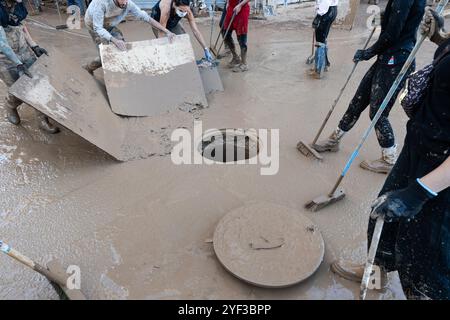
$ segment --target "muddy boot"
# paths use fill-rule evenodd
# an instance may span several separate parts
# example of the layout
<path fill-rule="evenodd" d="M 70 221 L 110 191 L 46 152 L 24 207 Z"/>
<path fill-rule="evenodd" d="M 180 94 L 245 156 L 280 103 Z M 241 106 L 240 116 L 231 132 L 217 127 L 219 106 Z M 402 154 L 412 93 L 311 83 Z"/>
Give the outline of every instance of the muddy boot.
<path fill-rule="evenodd" d="M 241 63 L 233 68 L 232 72 L 244 72 L 248 71 L 247 58 L 247 49 L 241 49 Z"/>
<path fill-rule="evenodd" d="M 7 105 L 6 103 L 6 108 L 5 108 L 7 112 L 7 120 L 11 123 L 15 125 L 19 125 L 21 121 L 19 114 L 18 115 L 17 107 L 14 108 Z"/>
<path fill-rule="evenodd" d="M 5 107 L 7 114 L 7 120 L 11 123 L 15 125 L 16 125 L 20 124 L 21 120 L 17 110 L 18 106 L 23 102 L 21 100 L 10 94 L 6 94 L 8 95 L 5 98 Z"/>
<path fill-rule="evenodd" d="M 339 145 L 340 141 L 346 132 L 342 130 L 338 127 L 327 139 L 320 141 L 313 145 L 312 146 L 316 151 L 321 152 L 337 152 L 339 149 Z"/>
<path fill-rule="evenodd" d="M 36 111 L 36 115 L 39 128 L 45 132 L 51 134 L 55 134 L 60 132 L 60 129 L 57 127 L 51 124 L 48 117 L 44 114 L 38 111 Z"/>
<path fill-rule="evenodd" d="M 366 161 L 361 162 L 360 167 L 367 170 L 378 173 L 387 174 L 391 171 L 396 161 L 397 148 L 396 145 L 390 148 L 382 148 L 382 158 L 372 161 Z"/>
<path fill-rule="evenodd" d="M 87 71 L 92 75 L 94 75 L 94 71 L 101 67 L 102 66 L 100 58 L 97 58 L 95 59 L 89 63 L 82 65 L 82 69 L 83 68 Z"/>
<path fill-rule="evenodd" d="M 241 63 L 241 61 L 240 57 L 236 54 L 236 56 L 232 51 L 233 56 L 232 60 L 229 62 L 228 66 L 229 68 L 233 68 L 237 66 Z"/>
<path fill-rule="evenodd" d="M 346 261 L 334 261 L 330 266 L 330 270 L 337 275 L 347 280 L 354 282 L 361 283 L 364 274 L 365 264 L 356 264 Z M 380 276 L 379 282 L 381 287 L 376 289 L 380 290 L 385 288 L 387 284 L 387 274 L 383 267 L 379 267 L 380 272 L 379 276 Z M 374 270 L 372 275 L 375 275 Z"/>

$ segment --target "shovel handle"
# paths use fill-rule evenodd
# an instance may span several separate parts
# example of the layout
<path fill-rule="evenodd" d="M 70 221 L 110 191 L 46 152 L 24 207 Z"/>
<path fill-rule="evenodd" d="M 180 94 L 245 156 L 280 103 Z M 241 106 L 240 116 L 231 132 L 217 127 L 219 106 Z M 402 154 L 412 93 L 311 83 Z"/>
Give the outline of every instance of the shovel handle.
<path fill-rule="evenodd" d="M 10 246 L 5 243 L 1 241 L 0 242 L 0 251 L 1 251 L 16 260 L 32 269 L 34 269 L 36 265 L 35 262 L 26 256 L 22 254 L 16 250 L 11 248 Z"/>
<path fill-rule="evenodd" d="M 18 251 L 12 248 L 4 242 L 0 241 L 0 250 L 7 255 L 19 262 L 27 266 L 33 270 L 41 274 L 53 282 L 61 286 L 65 286 L 67 278 L 60 277 L 52 273 L 46 268 L 35 262 L 31 259 Z"/>
<path fill-rule="evenodd" d="M 371 243 L 365 268 L 361 284 L 360 291 L 360 299 L 363 300 L 365 299 L 371 274 L 372 274 L 373 267 L 382 231 L 384 224 L 384 220 L 382 217 L 378 217 L 376 223 L 375 228 L 373 234 Z"/>
<path fill-rule="evenodd" d="M 217 56 L 219 56 L 220 52 L 221 49 L 230 30 L 233 22 L 236 15 L 236 14 L 234 11 L 232 17 L 230 20 L 229 24 L 223 37 L 223 39 L 220 45 L 218 50 L 217 51 Z"/>
<path fill-rule="evenodd" d="M 312 143 L 312 146 L 316 144 L 324 129 L 330 117 L 341 98 L 357 67 L 358 63 L 359 62 L 355 62 L 351 71 L 338 96 L 335 101 L 334 101 L 332 106 L 317 133 Z M 375 32 L 377 27 L 374 27 L 364 46 L 365 50 L 368 46 Z"/>

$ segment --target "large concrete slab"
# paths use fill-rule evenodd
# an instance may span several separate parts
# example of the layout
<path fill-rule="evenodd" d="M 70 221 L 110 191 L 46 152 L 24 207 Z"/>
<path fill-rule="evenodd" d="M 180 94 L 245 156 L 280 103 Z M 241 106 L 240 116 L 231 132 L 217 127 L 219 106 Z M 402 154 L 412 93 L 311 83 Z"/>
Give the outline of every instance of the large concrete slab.
<path fill-rule="evenodd" d="M 120 51 L 113 45 L 101 45 L 100 50 L 104 72 L 105 82 L 112 110 L 119 115 L 134 116 L 152 116 L 162 114 L 168 111 L 172 111 L 179 107 L 187 104 L 207 106 L 207 102 L 200 75 L 196 63 L 193 49 L 188 34 L 175 36 L 174 42 L 170 43 L 167 38 L 155 39 L 128 43 L 128 50 Z"/>
<path fill-rule="evenodd" d="M 104 84 L 93 77 L 76 62 L 70 59 L 58 50 L 50 50 L 49 56 L 42 55 L 30 69 L 34 77 L 32 79 L 25 76 L 21 77 L 10 89 L 10 93 L 28 104 L 44 113 L 57 122 L 105 151 L 115 158 L 122 161 L 145 158 L 154 155 L 162 155 L 170 153 L 171 149 L 170 137 L 172 130 L 178 127 L 192 127 L 194 116 L 198 116 L 199 107 L 190 105 L 154 117 L 125 117 L 119 116 L 112 112 L 106 95 Z"/>

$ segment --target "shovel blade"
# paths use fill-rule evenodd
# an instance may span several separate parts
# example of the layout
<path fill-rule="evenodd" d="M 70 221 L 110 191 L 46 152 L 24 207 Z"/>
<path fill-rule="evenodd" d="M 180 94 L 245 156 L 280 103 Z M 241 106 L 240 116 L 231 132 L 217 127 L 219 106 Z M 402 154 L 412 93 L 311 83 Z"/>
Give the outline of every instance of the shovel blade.
<path fill-rule="evenodd" d="M 210 66 L 207 66 L 199 65 L 199 70 L 203 85 L 204 90 L 206 95 L 219 91 L 221 92 L 224 91 L 223 85 L 216 65 L 214 64 Z"/>
<path fill-rule="evenodd" d="M 47 265 L 48 272 L 55 278 L 58 279 L 67 279 L 68 275 L 60 262 L 56 260 L 51 260 Z M 60 289 L 64 292 L 68 299 L 73 300 L 86 300 L 86 298 L 80 289 L 70 289 L 66 286 L 68 285 L 63 285 L 59 283 L 56 283 Z"/>

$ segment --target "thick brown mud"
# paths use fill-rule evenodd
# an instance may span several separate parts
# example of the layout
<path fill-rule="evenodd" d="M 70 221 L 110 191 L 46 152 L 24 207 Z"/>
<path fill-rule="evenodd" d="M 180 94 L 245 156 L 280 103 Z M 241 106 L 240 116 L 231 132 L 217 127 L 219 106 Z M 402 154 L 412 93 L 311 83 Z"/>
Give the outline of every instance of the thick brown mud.
<path fill-rule="evenodd" d="M 380 189 L 385 177 L 358 168 L 360 160 L 377 158 L 380 152 L 375 136 L 371 136 L 344 182 L 347 195 L 344 200 L 317 213 L 306 212 L 303 204 L 330 190 L 369 122 L 368 114 L 364 114 L 352 132 L 346 136 L 340 153 L 325 155 L 323 163 L 306 158 L 296 150 L 299 139 L 311 141 L 352 67 L 352 53 L 363 45 L 370 31 L 361 26 L 349 31 L 333 29 L 329 41 L 332 67 L 323 81 L 309 79 L 305 62 L 311 51 L 311 32 L 306 22 L 288 20 L 291 22 L 251 21 L 249 38 L 249 72 L 235 74 L 226 68 L 226 61 L 221 61 L 220 72 L 225 90 L 208 97 L 209 109 L 202 111 L 203 128 L 263 128 L 280 130 L 280 162 L 278 175 L 262 177 L 259 165 L 173 165 L 170 156 L 156 156 L 143 160 L 120 163 L 67 129 L 55 136 L 48 136 L 37 130 L 31 109 L 19 110 L 24 120 L 17 128 L 7 122 L 1 109 L 0 134 L 0 238 L 24 253 L 43 263 L 56 256 L 66 265 L 80 265 L 82 291 L 92 299 L 357 299 L 359 286 L 337 277 L 329 271 L 329 263 L 340 256 L 361 263 L 365 258 L 366 242 L 365 236 L 370 204 Z M 313 276 L 298 285 L 284 289 L 261 289 L 243 282 L 229 274 L 217 260 L 210 242 L 217 224 L 229 211 L 244 205 L 259 202 L 269 202 L 292 208 L 303 213 L 319 227 L 325 242 L 324 262 Z M 4 256 L 0 256 L 0 299 L 57 299 L 56 295 L 45 279 Z M 62 50 L 81 65 L 96 55 L 96 49 L 86 31 L 67 32 L 51 30 L 36 22 L 30 22 L 30 31 L 41 46 Z M 370 63 L 361 63 L 324 133 L 332 131 Z M 149 27 L 132 21 L 119 25 L 128 41 L 154 38 Z M 398 104 L 390 114 L 398 142 L 401 146 L 407 119 Z M 385 294 L 370 293 L 370 299 L 403 299 L 397 278 L 394 274 Z M 419 55 L 419 66 L 430 61 L 435 47 L 427 41 Z M 57 16 L 32 18 L 57 24 Z M 209 35 L 209 27 L 204 21 L 200 28 L 205 35 Z M 201 47 L 193 40 L 197 58 L 201 57 Z"/>

